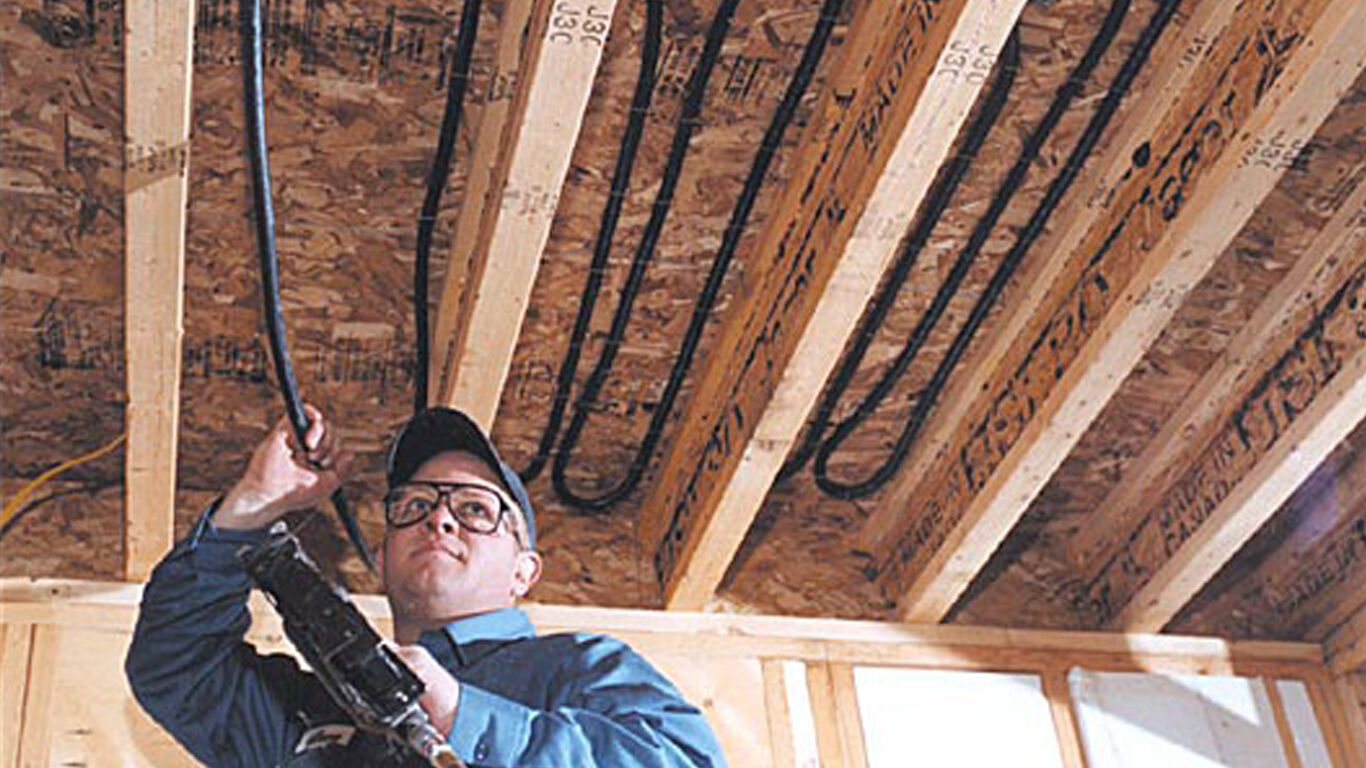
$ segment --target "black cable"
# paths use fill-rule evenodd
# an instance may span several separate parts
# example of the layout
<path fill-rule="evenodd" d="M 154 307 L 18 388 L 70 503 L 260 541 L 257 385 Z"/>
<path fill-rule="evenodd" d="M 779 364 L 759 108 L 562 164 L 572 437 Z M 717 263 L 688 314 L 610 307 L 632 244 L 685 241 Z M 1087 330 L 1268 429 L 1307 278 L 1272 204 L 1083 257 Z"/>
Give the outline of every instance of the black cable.
<path fill-rule="evenodd" d="M 604 347 L 575 405 L 575 411 L 552 464 L 552 486 L 561 500 L 576 508 L 598 511 L 612 504 L 614 494 L 591 499 L 574 493 L 568 486 L 565 475 L 569 458 L 586 421 L 589 405 L 595 401 L 609 373 L 619 347 L 646 269 L 654 254 L 657 242 L 669 210 L 693 133 L 700 124 L 700 112 L 707 84 L 716 62 L 738 0 L 722 0 L 709 26 L 701 56 L 688 81 L 670 150 L 647 224 L 634 254 L 626 282 L 623 286 Z"/>
<path fill-rule="evenodd" d="M 1074 181 L 1148 57 L 1156 41 L 1170 21 L 1181 0 L 1163 0 L 1143 31 L 1059 173 L 1050 184 L 1043 198 L 1005 256 L 919 398 L 888 460 L 869 477 L 854 483 L 836 482 L 827 475 L 829 456 L 871 410 L 860 407 L 853 416 L 840 424 L 817 452 L 815 472 L 817 485 L 830 496 L 846 500 L 862 498 L 872 494 L 893 477 L 908 454 L 910 446 L 922 427 L 930 410 L 987 314 L 1002 292 L 1025 254 L 1042 232 L 1049 218 Z M 1085 78 L 1077 75 L 1086 63 L 1085 57 L 1060 91 L 1079 92 Z M 1108 20 L 1097 37 L 1105 33 L 1109 25 Z M 1087 58 L 1093 52 L 1088 47 Z"/>
<path fill-rule="evenodd" d="M 253 190 L 253 211 L 261 274 L 263 307 L 276 375 L 285 403 L 287 414 L 299 446 L 304 446 L 309 421 L 299 396 L 284 336 L 284 320 L 279 297 L 279 280 L 264 112 L 263 51 L 261 0 L 242 0 L 240 7 L 240 38 L 247 147 Z M 363 562 L 373 571 L 375 566 L 358 525 L 348 506 L 342 489 L 338 488 L 331 497 L 338 516 Z"/>
<path fill-rule="evenodd" d="M 608 195 L 599 225 L 592 258 L 567 351 L 559 369 L 549 419 L 538 445 L 537 452 L 520 475 L 524 483 L 529 483 L 540 473 L 548 459 L 559 432 L 601 284 L 606 272 L 613 239 L 654 92 L 662 32 L 663 0 L 646 0 L 646 21 L 641 52 L 641 59 L 626 130 L 622 138 Z"/>
<path fill-rule="evenodd" d="M 602 511 L 629 494 L 638 484 L 658 442 L 693 359 L 704 328 L 774 156 L 816 71 L 844 0 L 825 0 L 800 62 L 769 125 L 734 208 L 706 282 L 695 303 L 687 332 L 660 400 L 653 413 L 647 432 L 623 480 L 604 494 L 592 498 L 575 495 L 565 482 L 568 462 L 588 416 L 589 408 L 605 381 L 622 334 L 645 265 L 631 274 L 629 299 L 625 291 L 613 325 L 614 336 L 609 339 L 580 400 L 553 466 L 552 478 L 558 495 L 577 508 Z M 709 35 L 703 61 L 694 73 L 681 125 L 700 112 L 707 74 L 719 48 L 724 32 Z M 733 1 L 718 9 L 718 19 L 724 11 L 727 21 L 734 6 Z M 675 136 L 680 167 L 687 137 L 680 143 Z M 657 231 L 648 241 L 652 252 Z"/>
<path fill-rule="evenodd" d="M 841 397 L 852 381 L 877 331 L 885 319 L 929 238 L 999 117 L 1012 88 L 1019 65 L 1019 45 L 1017 32 L 1012 32 L 1003 50 L 1002 59 L 983 106 L 969 126 L 962 145 L 939 174 L 913 229 L 855 338 L 853 346 L 826 388 L 816 413 L 802 441 L 780 468 L 777 481 L 785 480 L 800 470 L 815 451 Z"/>
<path fill-rule="evenodd" d="M 959 289 L 999 219 L 1025 179 L 1043 146 L 1067 111 L 1118 32 L 1131 0 L 1114 0 L 1101 26 L 1078 63 L 1058 90 L 1042 120 L 1037 124 L 1022 146 L 1016 160 L 994 194 L 987 210 L 978 220 L 948 275 L 893 362 L 848 418 L 836 426 L 834 433 L 820 445 L 813 473 L 817 484 L 821 489 L 838 498 L 845 498 L 850 489 L 828 476 L 828 458 L 857 426 L 865 420 L 889 394 L 921 349 Z M 900 451 L 903 440 L 908 441 L 915 436 L 904 430 L 892 455 Z M 875 331 L 883 317 L 874 317 L 870 328 Z M 869 494 L 881 486 L 880 482 L 872 485 Z M 829 424 L 818 424 L 822 432 Z M 891 300 L 884 303 L 890 310 Z"/>
<path fill-rule="evenodd" d="M 477 31 L 481 0 L 464 0 L 454 56 L 449 76 L 445 108 L 439 132 L 438 147 L 428 174 L 425 198 L 418 221 L 413 299 L 416 334 L 414 413 L 427 407 L 430 351 L 430 333 L 428 317 L 430 249 L 441 198 L 452 168 L 455 148 Z"/>

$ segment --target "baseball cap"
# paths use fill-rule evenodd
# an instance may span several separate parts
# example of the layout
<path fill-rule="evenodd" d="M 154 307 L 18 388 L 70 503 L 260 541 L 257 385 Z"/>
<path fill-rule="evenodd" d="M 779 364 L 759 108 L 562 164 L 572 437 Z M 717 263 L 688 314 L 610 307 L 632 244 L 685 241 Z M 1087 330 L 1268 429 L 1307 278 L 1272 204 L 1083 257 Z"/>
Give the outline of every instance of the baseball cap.
<path fill-rule="evenodd" d="M 450 451 L 465 451 L 479 458 L 497 474 L 504 488 L 511 496 L 520 509 L 526 524 L 527 548 L 535 549 L 535 526 L 533 509 L 525 488 L 517 472 L 503 461 L 485 433 L 468 415 L 456 409 L 436 406 L 427 408 L 417 413 L 402 427 L 391 446 L 387 463 L 387 481 L 391 488 L 408 481 L 421 465 L 437 454 Z"/>

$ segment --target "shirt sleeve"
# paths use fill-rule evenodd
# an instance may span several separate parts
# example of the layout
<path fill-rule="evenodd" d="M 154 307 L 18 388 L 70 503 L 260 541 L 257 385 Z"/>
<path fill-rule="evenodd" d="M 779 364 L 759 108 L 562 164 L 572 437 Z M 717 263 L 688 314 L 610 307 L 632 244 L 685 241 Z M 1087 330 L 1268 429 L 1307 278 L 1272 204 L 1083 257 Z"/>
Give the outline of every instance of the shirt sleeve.
<path fill-rule="evenodd" d="M 668 680 L 622 642 L 606 636 L 579 637 L 560 674 L 564 679 L 555 708 L 535 709 L 476 686 L 462 684 L 459 703 L 449 739 L 457 754 L 477 765 L 494 768 L 511 767 L 631 766 L 668 768 L 725 766 L 725 761 L 716 738 L 700 710 L 687 703 Z"/>
<path fill-rule="evenodd" d="M 204 514 L 190 537 L 178 543 L 156 568 L 144 590 L 137 623 L 125 663 L 126 674 L 137 702 L 198 759 L 211 766 L 277 764 L 288 746 L 297 741 L 301 728 L 291 715 L 298 710 L 305 687 L 311 682 L 293 659 L 283 655 L 260 655 L 243 639 L 251 621 L 246 602 L 252 585 L 235 552 L 243 545 L 261 541 L 266 531 L 219 530 L 207 522 L 217 506 L 216 501 Z"/>

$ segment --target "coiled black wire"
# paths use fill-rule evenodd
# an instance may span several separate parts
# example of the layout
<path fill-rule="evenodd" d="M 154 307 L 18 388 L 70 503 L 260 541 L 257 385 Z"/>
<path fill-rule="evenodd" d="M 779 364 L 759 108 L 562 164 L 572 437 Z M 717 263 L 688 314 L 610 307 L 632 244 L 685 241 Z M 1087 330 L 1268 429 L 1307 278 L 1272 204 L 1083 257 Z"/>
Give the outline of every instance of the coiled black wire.
<path fill-rule="evenodd" d="M 1019 43 L 1017 33 L 1012 32 L 1003 50 L 1002 58 L 982 108 L 969 126 L 961 147 L 939 174 L 913 229 L 867 315 L 867 319 L 855 337 L 853 346 L 826 388 L 813 419 L 802 441 L 781 467 L 777 479 L 782 481 L 797 473 L 814 453 L 841 397 L 852 381 L 878 329 L 893 306 L 898 295 L 935 227 L 980 150 L 987 136 L 995 125 L 1013 87 L 1019 64 Z"/>
<path fill-rule="evenodd" d="M 414 275 L 413 301 L 416 333 L 414 412 L 419 412 L 427 406 L 430 359 L 430 333 L 428 315 L 430 249 L 441 198 L 451 170 L 477 31 L 481 0 L 464 0 L 453 61 L 448 77 L 445 107 L 439 133 L 438 147 L 428 174 L 425 198 L 418 221 Z"/>
<path fill-rule="evenodd" d="M 275 236 L 275 220 L 272 200 L 264 115 L 263 46 L 261 0 L 241 0 L 239 20 L 240 55 L 242 60 L 247 148 L 253 189 L 253 210 L 262 286 L 263 307 L 275 371 L 289 420 L 299 445 L 304 446 L 309 423 L 300 398 L 284 335 L 284 320 L 279 297 L 279 275 Z M 373 571 L 374 562 L 342 489 L 338 488 L 331 499 L 348 536 L 365 565 Z"/>
<path fill-rule="evenodd" d="M 1145 27 L 1059 173 L 1050 184 L 1043 198 L 1003 259 L 937 368 L 930 382 L 920 396 L 888 460 L 865 479 L 850 484 L 830 479 L 827 469 L 830 456 L 877 404 L 866 406 L 862 403 L 852 416 L 841 423 L 817 451 L 815 473 L 818 486 L 829 495 L 845 500 L 863 498 L 875 492 L 895 475 L 943 388 L 987 314 L 997 300 L 1025 254 L 1042 232 L 1049 218 L 1074 181 L 1148 57 L 1152 48 L 1172 18 L 1180 0 L 1163 0 Z M 1069 102 L 1079 91 L 1104 49 L 1097 50 L 1096 43 L 1104 36 L 1106 48 L 1117 31 L 1122 15 L 1114 12 L 1115 7 L 1128 5 L 1128 0 L 1118 0 L 1080 63 L 1060 90 L 1055 105 L 1065 97 Z M 878 389 L 890 390 L 890 385 L 880 381 Z M 1040 129 L 1055 112 L 1052 106 Z"/>
<path fill-rule="evenodd" d="M 553 463 L 552 478 L 557 495 L 580 510 L 601 511 L 627 496 L 638 484 L 655 449 L 693 359 L 704 328 L 771 162 L 820 62 L 844 0 L 825 0 L 800 62 L 769 125 L 748 174 L 702 291 L 698 295 L 685 337 L 647 431 L 622 481 L 605 493 L 591 498 L 576 494 L 568 486 L 565 472 L 592 405 L 604 384 L 625 329 L 633 302 L 668 207 L 679 172 L 667 173 L 661 188 L 662 201 L 657 198 L 651 221 L 637 255 L 646 254 L 634 262 L 610 334 L 597 365 L 576 405 L 575 413 Z M 702 58 L 691 78 L 670 161 L 670 169 L 680 169 L 690 135 L 698 120 L 706 83 L 736 2 L 723 2 L 712 24 Z"/>
<path fill-rule="evenodd" d="M 654 92 L 662 32 L 663 0 L 647 0 L 645 29 L 642 43 L 640 66 L 630 107 L 627 127 L 618 150 L 614 172 L 596 236 L 593 254 L 568 347 L 558 372 L 551 410 L 536 452 L 526 468 L 519 473 L 524 483 L 530 483 L 544 468 L 559 432 L 601 284 L 606 272 L 612 243 Z"/>

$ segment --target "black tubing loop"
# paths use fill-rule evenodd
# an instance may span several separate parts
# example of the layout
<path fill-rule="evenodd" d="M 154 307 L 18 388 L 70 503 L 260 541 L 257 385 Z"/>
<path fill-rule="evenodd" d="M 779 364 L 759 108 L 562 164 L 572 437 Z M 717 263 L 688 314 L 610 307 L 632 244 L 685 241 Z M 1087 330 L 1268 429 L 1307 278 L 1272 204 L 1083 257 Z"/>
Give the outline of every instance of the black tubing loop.
<path fill-rule="evenodd" d="M 253 217 L 259 256 L 264 316 L 276 375 L 289 419 L 299 446 L 306 446 L 305 436 L 310 425 L 300 397 L 287 348 L 279 291 L 279 273 L 264 114 L 263 46 L 261 0 L 241 0 L 239 20 L 240 52 L 243 70 L 244 113 L 247 137 L 247 150 L 253 189 Z M 361 559 L 371 571 L 375 570 L 374 561 L 357 523 L 347 504 L 342 488 L 338 488 L 331 497 L 338 516 Z"/>
<path fill-rule="evenodd" d="M 875 492 L 896 474 L 938 397 L 988 313 L 999 298 L 1026 253 L 1041 234 L 1053 212 L 1072 185 L 1148 58 L 1154 45 L 1172 18 L 1181 0 L 1163 0 L 1143 30 L 1057 176 L 1050 183 L 1044 196 L 1004 257 L 938 366 L 930 382 L 920 395 L 889 459 L 868 477 L 855 483 L 834 482 L 824 470 L 837 442 L 817 453 L 817 485 L 830 496 L 848 500 L 863 498 Z M 1060 99 L 1065 93 L 1076 96 L 1086 78 L 1081 72 L 1084 65 L 1088 74 L 1104 51 L 1093 53 L 1091 47 L 1059 92 Z M 1096 39 L 1106 34 L 1112 39 L 1122 19 L 1107 17 Z M 842 441 L 850 431 L 837 428 L 836 434 Z M 1127 4 L 1127 0 L 1116 0 L 1117 4 Z"/>
<path fill-rule="evenodd" d="M 558 372 L 551 410 L 535 454 L 526 468 L 518 473 L 525 484 L 534 480 L 546 465 L 559 433 L 601 285 L 606 273 L 613 240 L 654 93 L 662 34 L 663 0 L 647 0 L 645 26 L 640 65 L 630 108 L 627 127 L 618 150 L 614 172 L 598 228 L 592 257 L 567 350 Z"/>
<path fill-rule="evenodd" d="M 632 461 L 625 478 L 606 493 L 594 498 L 585 498 L 572 494 L 563 480 L 569 457 L 586 420 L 587 408 L 577 411 L 561 451 L 556 457 L 554 472 L 557 492 L 583 508 L 602 510 L 624 498 L 638 485 L 655 450 L 693 360 L 704 329 L 773 159 L 822 58 L 844 0 L 825 0 L 804 50 L 802 58 L 766 131 L 735 206 L 703 289 L 698 295 L 685 337 L 645 436 Z M 700 64 L 693 77 L 701 80 L 689 96 L 695 97 L 696 107 L 690 113 L 696 120 L 705 86 Z M 579 404 L 592 402 L 586 392 Z M 710 35 L 705 55 L 713 50 Z M 719 52 L 720 39 L 718 35 L 714 49 Z"/>
<path fill-rule="evenodd" d="M 442 195 L 451 172 L 478 26 L 481 0 L 465 0 L 462 8 L 455 52 L 447 82 L 447 94 L 436 151 L 427 179 L 425 196 L 418 222 L 414 271 L 413 302 L 416 334 L 414 414 L 427 407 L 430 370 L 429 285 L 430 250 Z"/>
<path fill-rule="evenodd" d="M 856 374 L 876 333 L 888 315 L 934 229 L 972 165 L 986 138 L 995 125 L 1012 89 L 1019 66 L 1019 36 L 1013 31 L 1003 50 L 1002 60 L 982 108 L 967 129 L 962 145 L 937 177 L 913 229 L 854 339 L 854 345 L 844 357 L 826 389 L 802 440 L 780 468 L 776 481 L 784 481 L 797 473 L 816 451 L 841 398 Z"/>
<path fill-rule="evenodd" d="M 716 62 L 738 0 L 722 0 L 709 27 L 701 57 L 687 84 L 681 113 L 676 125 L 669 154 L 647 225 L 637 248 L 614 314 L 607 338 L 595 366 L 574 405 L 574 413 L 552 461 L 552 484 L 558 497 L 573 508 L 589 512 L 602 512 L 626 494 L 619 492 L 625 484 L 619 485 L 607 494 L 591 498 L 575 493 L 568 485 L 566 474 L 569 458 L 581 434 L 592 406 L 606 381 L 618 351 L 647 267 L 652 259 L 668 213 L 692 136 L 700 123 L 698 119 L 707 83 Z"/>

